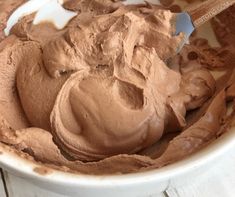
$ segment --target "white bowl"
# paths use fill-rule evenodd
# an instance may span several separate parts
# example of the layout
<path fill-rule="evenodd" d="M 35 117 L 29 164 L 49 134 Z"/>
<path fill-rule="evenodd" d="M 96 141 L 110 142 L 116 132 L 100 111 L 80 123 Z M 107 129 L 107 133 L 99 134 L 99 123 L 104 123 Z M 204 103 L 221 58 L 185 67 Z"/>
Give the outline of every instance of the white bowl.
<path fill-rule="evenodd" d="M 102 194 L 102 197 L 115 197 L 126 196 L 130 197 L 147 196 L 160 193 L 166 189 L 172 184 L 175 186 L 178 184 L 182 184 L 191 177 L 199 176 L 206 171 L 208 166 L 212 165 L 214 161 L 218 162 L 229 150 L 235 147 L 235 128 L 234 128 L 200 151 L 189 157 L 183 160 L 161 168 L 145 172 L 135 173 L 123 175 L 107 175 L 103 176 L 74 174 L 60 171 L 53 169 L 50 173 L 43 175 L 34 171 L 35 168 L 40 167 L 44 167 L 37 164 L 23 159 L 12 152 L 6 150 L 2 147 L 0 147 L 1 154 L 0 155 L 0 166 L 6 170 L 16 175 L 26 178 L 36 185 L 49 190 L 69 196 L 97 197 L 97 194 Z"/>
<path fill-rule="evenodd" d="M 221 158 L 226 152 L 235 147 L 235 128 L 233 128 L 215 141 L 200 151 L 183 160 L 161 168 L 145 172 L 135 173 L 124 175 L 117 175 L 97 176 L 76 174 L 68 173 L 52 169 L 50 173 L 43 175 L 34 171 L 35 168 L 40 167 L 44 167 L 33 162 L 23 159 L 11 151 L 0 146 L 0 166 L 9 172 L 27 179 L 39 186 L 58 193 L 65 194 L 69 196 L 96 197 L 100 194 L 103 197 L 111 197 L 129 196 L 127 197 L 148 196 L 159 193 L 167 189 L 172 184 L 175 186 L 179 184 L 183 184 L 190 177 L 198 176 L 207 170 L 208 166 L 213 165 L 212 162 L 221 160 L 217 158 Z M 214 36 L 207 24 L 207 28 L 202 29 L 199 33 L 202 37 L 208 37 L 210 44 L 218 45 Z M 128 0 L 132 3 L 138 1 L 136 0 Z"/>

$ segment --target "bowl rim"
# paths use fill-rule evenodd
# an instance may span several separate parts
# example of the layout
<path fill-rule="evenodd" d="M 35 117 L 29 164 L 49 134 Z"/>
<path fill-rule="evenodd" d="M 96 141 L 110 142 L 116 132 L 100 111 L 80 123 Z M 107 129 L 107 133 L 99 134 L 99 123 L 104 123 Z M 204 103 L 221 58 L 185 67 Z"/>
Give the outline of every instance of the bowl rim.
<path fill-rule="evenodd" d="M 95 175 L 91 175 L 67 172 L 48 167 L 47 168 L 51 170 L 50 173 L 44 175 L 36 172 L 35 173 L 34 169 L 39 167 L 45 168 L 44 164 L 35 163 L 37 162 L 30 161 L 21 157 L 15 153 L 7 151 L 0 145 L 0 150 L 3 154 L 0 154 L 0 166 L 4 169 L 11 172 L 19 174 L 21 176 L 26 177 L 47 183 L 52 183 L 60 185 L 64 185 L 64 184 L 73 186 L 94 187 L 99 187 L 101 188 L 106 187 L 130 185 L 131 183 L 132 185 L 139 184 L 145 182 L 159 182 L 167 180 L 170 178 L 175 177 L 196 169 L 217 158 L 228 152 L 231 148 L 235 147 L 235 128 L 232 128 L 207 146 L 203 148 L 199 151 L 184 159 L 169 165 L 156 169 L 140 172 L 131 173 L 127 174 Z"/>

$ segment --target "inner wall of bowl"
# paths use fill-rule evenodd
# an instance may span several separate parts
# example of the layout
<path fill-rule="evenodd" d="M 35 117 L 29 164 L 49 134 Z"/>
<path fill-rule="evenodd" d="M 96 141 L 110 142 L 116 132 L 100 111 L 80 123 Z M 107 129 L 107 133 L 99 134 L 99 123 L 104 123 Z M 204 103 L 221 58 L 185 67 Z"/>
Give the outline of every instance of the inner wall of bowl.
<path fill-rule="evenodd" d="M 46 166 L 25 159 L 16 154 L 8 148 L 6 149 L 0 145 L 0 151 L 2 152 L 0 155 L 0 165 L 6 170 L 19 176 L 37 180 L 38 181 L 42 181 L 46 183 L 48 182 L 58 184 L 62 184 L 64 183 L 73 185 L 104 186 L 116 186 L 118 185 L 123 186 L 130 183 L 132 184 L 136 184 L 148 181 L 148 182 L 155 181 L 164 181 L 181 176 L 196 170 L 206 165 L 210 165 L 214 160 L 221 159 L 224 154 L 235 147 L 235 127 L 234 127 L 222 136 L 203 149 L 188 157 L 182 160 L 158 169 L 142 172 L 133 173 L 122 175 L 92 175 L 78 174 L 66 172 L 58 171 L 60 170 L 50 169 L 50 173 L 42 175 L 34 171 L 35 168 L 43 168 Z"/>

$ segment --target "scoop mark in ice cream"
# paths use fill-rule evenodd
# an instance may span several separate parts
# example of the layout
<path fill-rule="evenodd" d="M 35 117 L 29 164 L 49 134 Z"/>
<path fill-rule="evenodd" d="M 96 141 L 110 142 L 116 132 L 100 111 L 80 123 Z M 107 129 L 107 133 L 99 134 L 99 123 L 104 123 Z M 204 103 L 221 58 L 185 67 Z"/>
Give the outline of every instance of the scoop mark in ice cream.
<path fill-rule="evenodd" d="M 0 95 L 0 134 L 1 142 L 7 144 L 41 162 L 54 167 L 90 174 L 125 173 L 159 167 L 180 159 L 196 151 L 215 138 L 227 122 L 223 121 L 226 116 L 226 97 L 233 98 L 231 92 L 234 82 L 231 68 L 221 80 L 220 86 L 201 60 L 207 61 L 201 54 L 210 47 L 205 44 L 198 46 L 188 46 L 167 66 L 164 60 L 173 55 L 176 47 L 185 35 L 172 36 L 174 31 L 172 25 L 175 15 L 162 7 L 149 4 L 124 6 L 119 2 L 113 2 L 109 0 L 87 0 L 77 1 L 65 1 L 64 7 L 79 13 L 63 30 L 57 30 L 50 24 L 33 25 L 33 16 L 27 16 L 22 19 L 13 27 L 11 35 L 0 42 L 0 89 L 5 94 Z"/>

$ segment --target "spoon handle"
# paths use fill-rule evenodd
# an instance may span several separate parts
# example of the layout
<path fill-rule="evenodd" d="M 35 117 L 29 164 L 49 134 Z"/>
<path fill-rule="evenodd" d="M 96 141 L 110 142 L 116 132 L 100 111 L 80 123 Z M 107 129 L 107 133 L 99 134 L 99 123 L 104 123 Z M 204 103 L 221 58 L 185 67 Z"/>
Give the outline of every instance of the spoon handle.
<path fill-rule="evenodd" d="M 187 11 L 191 17 L 193 23 L 196 29 L 198 27 L 207 21 L 221 12 L 234 4 L 235 4 L 235 0 L 208 0 L 204 2 L 197 5 L 193 7 L 189 8 L 189 10 Z"/>

